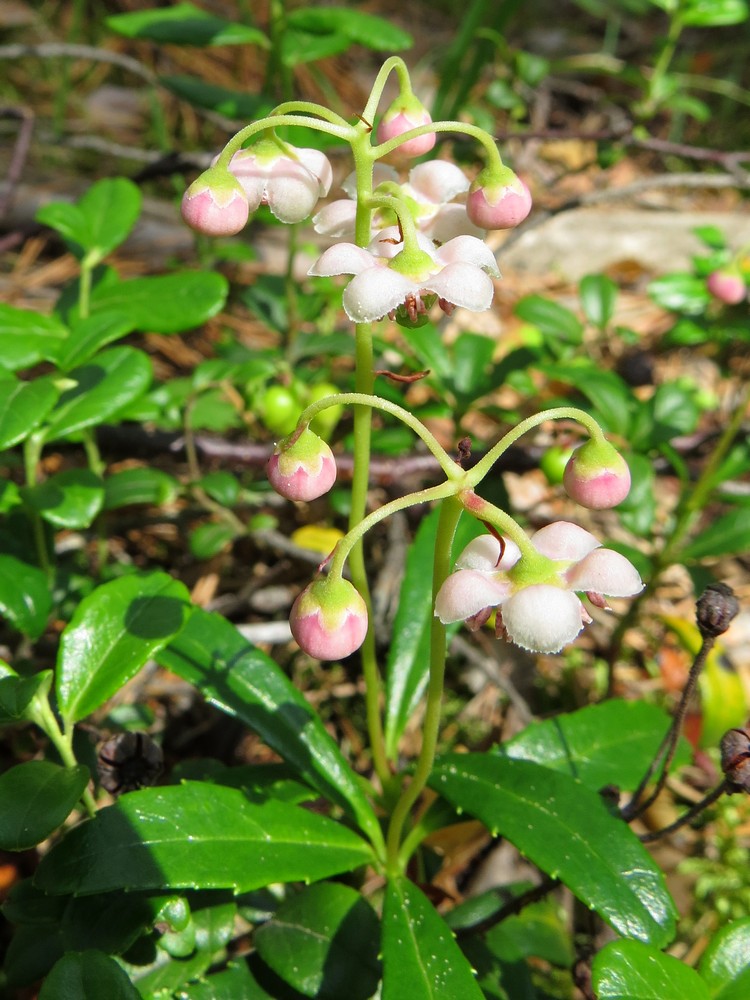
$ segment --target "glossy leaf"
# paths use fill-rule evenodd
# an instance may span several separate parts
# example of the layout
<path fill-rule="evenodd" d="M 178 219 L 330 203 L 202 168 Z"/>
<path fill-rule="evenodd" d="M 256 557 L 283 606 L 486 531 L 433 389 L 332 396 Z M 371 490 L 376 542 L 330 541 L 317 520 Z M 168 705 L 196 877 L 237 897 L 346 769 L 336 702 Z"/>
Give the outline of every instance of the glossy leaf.
<path fill-rule="evenodd" d="M 630 408 L 633 397 L 631 391 L 623 380 L 612 372 L 604 371 L 586 361 L 585 363 L 548 365 L 540 366 L 551 379 L 568 383 L 590 400 L 606 429 L 614 433 L 627 437 L 630 420 Z"/>
<path fill-rule="evenodd" d="M 240 90 L 234 90 L 208 83 L 191 76 L 170 75 L 159 77 L 160 84 L 178 97 L 196 106 L 216 111 L 230 118 L 239 119 L 256 119 L 268 113 L 271 109 L 267 98 Z"/>
<path fill-rule="evenodd" d="M 610 812 L 600 796 L 566 775 L 531 762 L 483 754 L 453 754 L 440 758 L 430 783 L 448 802 L 481 820 L 495 835 L 502 834 L 546 873 L 561 879 L 575 894 L 620 933 L 663 947 L 674 935 L 675 908 L 665 886 L 663 874 L 626 824 Z"/>
<path fill-rule="evenodd" d="M 100 586 L 81 602 L 61 636 L 56 675 L 56 688 L 59 707 L 64 719 L 69 723 L 76 722 L 91 713 L 110 697 L 182 629 L 189 609 L 189 595 L 185 587 L 166 573 L 154 572 L 148 574 L 123 577 Z"/>
<path fill-rule="evenodd" d="M 35 486 L 21 489 L 21 495 L 25 502 L 36 511 L 47 522 L 58 528 L 78 529 L 90 527 L 103 505 L 104 497 L 104 488 L 102 480 L 88 469 L 70 469 L 50 477 Z"/>
<path fill-rule="evenodd" d="M 499 747 L 499 753 L 510 758 L 531 761 L 579 780 L 594 792 L 608 785 L 614 785 L 622 789 L 634 789 L 642 778 L 668 729 L 671 720 L 659 707 L 646 702 L 632 702 L 613 699 L 527 726 L 521 733 Z M 691 758 L 690 746 L 683 740 L 674 763 L 675 768 L 688 764 Z"/>
<path fill-rule="evenodd" d="M 180 488 L 179 482 L 173 477 L 159 469 L 147 467 L 139 467 L 126 469 L 113 473 L 106 478 L 104 484 L 104 510 L 110 510 L 138 504 L 159 505 L 168 504 L 174 500 Z"/>
<path fill-rule="evenodd" d="M 66 954 L 55 964 L 44 983 L 39 994 L 39 1000 L 101 1000 L 105 997 L 109 1000 L 141 1000 L 141 995 L 115 960 L 99 951 L 89 950 L 81 952 L 74 952 Z"/>
<path fill-rule="evenodd" d="M 624 940 L 610 943 L 596 955 L 593 965 L 593 985 L 599 1000 L 688 1000 L 710 1000 L 710 995 L 704 982 L 695 971 L 678 960 L 640 941 Z"/>
<path fill-rule="evenodd" d="M 605 329 L 611 321 L 618 293 L 618 285 L 610 278 L 604 274 L 586 275 L 580 282 L 579 293 L 583 310 L 590 322 L 601 330 Z"/>
<path fill-rule="evenodd" d="M 275 915 L 255 932 L 254 941 L 261 959 L 284 981 L 307 997 L 323 996 L 330 1000 L 368 1000 L 375 992 L 380 979 L 379 951 L 380 935 L 379 921 L 370 904 L 354 889 L 340 883 L 320 882 L 290 896 L 278 909 Z"/>
<path fill-rule="evenodd" d="M 492 359 L 496 344 L 493 338 L 478 334 L 462 333 L 453 346 L 453 365 L 452 382 L 458 394 L 476 399 L 488 386 L 488 377 L 491 370 Z"/>
<path fill-rule="evenodd" d="M 360 44 L 376 51 L 396 52 L 410 47 L 413 43 L 412 37 L 405 31 L 388 20 L 360 10 L 339 6 L 307 6 L 288 11 L 287 27 L 308 32 L 313 35 L 338 34 L 342 35 L 350 42 Z"/>
<path fill-rule="evenodd" d="M 86 894 L 122 889 L 141 891 L 187 888 L 226 888 L 240 893 L 278 882 L 317 880 L 367 864 L 373 858 L 370 848 L 355 832 L 319 814 L 282 802 L 251 804 L 241 790 L 199 783 L 188 783 L 178 786 L 146 789 L 121 796 L 115 805 L 101 809 L 94 818 L 76 827 L 43 858 L 34 880 L 44 892 Z"/>
<path fill-rule="evenodd" d="M 46 316 L 34 311 L 17 308 L 0 302 L 0 329 L 2 333 L 0 340 L 0 365 L 13 371 L 30 367 L 43 360 L 54 360 L 58 351 L 68 336 L 68 328 L 55 316 Z"/>
<path fill-rule="evenodd" d="M 215 500 L 224 506 L 229 507 L 233 506 L 239 498 L 240 486 L 237 477 L 228 472 L 218 470 L 202 477 L 196 484 Z"/>
<path fill-rule="evenodd" d="M 694 27 L 725 26 L 740 24 L 748 19 L 748 7 L 744 0 L 688 0 L 681 12 L 680 17 L 681 23 Z"/>
<path fill-rule="evenodd" d="M 180 1000 L 274 1000 L 257 982 L 245 961 L 240 961 L 235 964 L 230 964 L 228 968 L 216 973 L 206 976 L 205 980 L 189 985 L 180 991 Z"/>
<path fill-rule="evenodd" d="M 400 589 L 399 604 L 394 621 L 386 671 L 386 705 L 385 732 L 387 753 L 392 760 L 398 752 L 398 745 L 405 727 L 425 689 L 429 668 L 430 625 L 433 611 L 432 588 L 432 573 L 439 515 L 439 510 L 435 509 L 422 520 L 414 540 L 408 551 L 404 578 Z M 474 518 L 462 517 L 459 523 L 453 545 L 453 552 L 457 556 L 474 536 L 484 529 Z"/>
<path fill-rule="evenodd" d="M 157 654 L 158 661 L 196 686 L 207 700 L 246 723 L 299 774 L 302 779 L 353 817 L 374 843 L 382 842 L 379 823 L 357 777 L 339 748 L 307 701 L 270 657 L 246 641 L 232 624 L 222 617 L 195 609 L 181 634 Z"/>
<path fill-rule="evenodd" d="M 719 517 L 703 529 L 681 552 L 680 557 L 690 561 L 730 554 L 734 555 L 747 551 L 750 546 L 750 522 L 746 510 L 738 509 Z"/>
<path fill-rule="evenodd" d="M 116 311 L 108 312 L 104 311 L 85 318 L 72 318 L 71 323 L 70 335 L 59 352 L 56 360 L 59 367 L 66 371 L 86 363 L 103 347 L 124 336 L 133 329 L 133 323 L 128 313 Z"/>
<path fill-rule="evenodd" d="M 42 570 L 10 555 L 0 553 L 0 613 L 14 628 L 33 639 L 37 639 L 45 628 L 52 606 L 52 597 L 47 576 Z"/>
<path fill-rule="evenodd" d="M 245 44 L 255 44 L 266 48 L 270 45 L 267 37 L 258 29 L 244 24 L 234 23 L 213 15 L 189 2 L 180 2 L 169 7 L 137 11 L 106 17 L 106 24 L 112 30 L 128 38 L 148 39 L 164 44 L 202 46 Z"/>
<path fill-rule="evenodd" d="M 37 220 L 55 229 L 71 245 L 74 252 L 80 249 L 78 256 L 86 255 L 91 263 L 96 264 L 125 240 L 141 211 L 141 194 L 136 184 L 127 178 L 106 178 L 94 183 L 75 204 L 60 202 L 49 203 L 38 210 Z"/>
<path fill-rule="evenodd" d="M 66 951 L 78 951 L 90 948 L 97 949 L 110 954 L 122 954 L 128 950 L 143 932 L 149 930 L 157 918 L 160 900 L 137 893 L 105 893 L 70 897 L 60 921 Z"/>
<path fill-rule="evenodd" d="M 123 346 L 99 353 L 90 363 L 72 370 L 68 376 L 76 381 L 76 385 L 61 395 L 43 430 L 45 441 L 56 440 L 86 428 L 101 424 L 147 390 L 152 376 L 150 359 L 143 351 Z"/>
<path fill-rule="evenodd" d="M 189 547 L 192 555 L 197 559 L 209 559 L 216 555 L 228 546 L 237 537 L 235 529 L 231 525 L 221 522 L 208 522 L 197 527 L 189 536 Z"/>
<path fill-rule="evenodd" d="M 190 758 L 177 765 L 171 772 L 171 778 L 176 783 L 186 780 L 203 781 L 242 789 L 249 799 L 256 802 L 263 802 L 270 798 L 295 804 L 313 800 L 318 796 L 316 792 L 296 779 L 292 770 L 288 765 L 272 763 L 259 765 L 225 766 L 214 758 Z"/>
<path fill-rule="evenodd" d="M 59 391 L 49 378 L 39 378 L 31 382 L 22 382 L 11 378 L 7 379 L 3 378 L 0 382 L 0 449 L 6 449 L 24 440 L 47 415 L 54 405 L 59 395 Z"/>
<path fill-rule="evenodd" d="M 9 851 L 19 851 L 28 849 L 42 842 L 64 822 L 80 798 L 89 780 L 88 768 L 81 766 L 66 768 L 45 760 L 34 760 L 16 766 L 0 775 L 0 848 Z"/>
<path fill-rule="evenodd" d="M 30 719 L 30 709 L 38 697 L 46 697 L 51 687 L 53 673 L 49 670 L 44 670 L 30 676 L 20 676 L 14 673 L 0 674 L 0 726 L 17 723 L 26 719 Z"/>
<path fill-rule="evenodd" d="M 668 310 L 681 312 L 691 315 L 700 315 L 712 299 L 704 280 L 685 273 L 680 272 L 661 277 L 651 282 L 648 287 L 649 294 L 657 304 Z"/>
<path fill-rule="evenodd" d="M 179 332 L 197 327 L 219 312 L 225 303 L 228 291 L 228 281 L 221 273 L 184 270 L 161 276 L 137 278 L 113 283 L 102 283 L 93 290 L 91 305 L 92 313 L 119 311 L 126 313 L 130 319 L 132 329 L 168 334 Z"/>
<path fill-rule="evenodd" d="M 401 877 L 388 882 L 384 904 L 382 939 L 383 979 L 382 1000 L 483 1000 L 483 994 L 478 985 L 469 963 L 460 950 L 450 929 L 425 896 L 414 884 Z"/>
<path fill-rule="evenodd" d="M 517 304 L 514 311 L 517 316 L 524 321 L 535 326 L 549 339 L 553 341 L 560 341 L 567 344 L 581 344 L 583 333 L 583 326 L 574 313 L 550 299 L 537 295 L 530 295 L 521 299 Z"/>
<path fill-rule="evenodd" d="M 733 922 L 723 927 L 713 935 L 701 958 L 698 970 L 706 983 L 712 998 L 716 1000 L 745 1000 L 750 994 L 750 917 Z"/>

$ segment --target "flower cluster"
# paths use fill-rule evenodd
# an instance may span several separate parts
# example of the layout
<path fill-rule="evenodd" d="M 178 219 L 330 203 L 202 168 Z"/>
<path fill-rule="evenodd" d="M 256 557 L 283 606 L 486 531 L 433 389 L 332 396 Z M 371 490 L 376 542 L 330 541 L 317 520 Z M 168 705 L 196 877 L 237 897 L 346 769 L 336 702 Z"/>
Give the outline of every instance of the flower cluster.
<path fill-rule="evenodd" d="M 470 543 L 458 558 L 456 571 L 448 577 L 437 595 L 435 613 L 444 624 L 463 620 L 471 627 L 479 627 L 487 621 L 493 609 L 497 609 L 496 622 L 498 633 L 505 632 L 510 640 L 529 651 L 556 653 L 573 640 L 592 619 L 576 592 L 584 592 L 595 607 L 607 607 L 603 596 L 626 597 L 639 593 L 643 587 L 639 574 L 626 558 L 615 551 L 601 548 L 600 543 L 591 533 L 570 522 L 559 521 L 540 529 L 530 538 L 536 553 L 547 558 L 540 561 L 540 568 L 527 567 L 518 546 L 510 540 L 484 534 Z"/>

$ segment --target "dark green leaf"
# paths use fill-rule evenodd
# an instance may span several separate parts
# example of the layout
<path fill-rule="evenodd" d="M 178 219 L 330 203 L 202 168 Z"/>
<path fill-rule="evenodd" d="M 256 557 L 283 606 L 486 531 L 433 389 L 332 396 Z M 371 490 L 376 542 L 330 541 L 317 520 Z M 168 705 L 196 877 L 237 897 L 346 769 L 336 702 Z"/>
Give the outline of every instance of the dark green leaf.
<path fill-rule="evenodd" d="M 260 957 L 282 979 L 307 997 L 324 997 L 328 1000 L 368 1000 L 374 993 L 381 978 L 378 959 L 380 931 L 378 918 L 369 903 L 354 889 L 339 883 L 320 882 L 287 899 L 272 918 L 257 930 L 254 939 Z"/>
<path fill-rule="evenodd" d="M 614 699 L 531 725 L 498 749 L 501 754 L 514 759 L 532 761 L 576 779 L 594 792 L 613 784 L 622 789 L 634 789 L 642 778 L 671 722 L 670 718 L 657 706 L 646 702 L 626 701 Z M 689 745 L 682 743 L 674 767 L 689 763 L 691 756 Z"/>
<path fill-rule="evenodd" d="M 172 502 L 179 491 L 180 485 L 178 481 L 166 473 L 156 468 L 139 468 L 127 469 L 114 473 L 107 477 L 104 483 L 104 509 L 109 510 L 137 504 L 162 505 Z"/>
<path fill-rule="evenodd" d="M 656 513 L 656 500 L 655 475 L 652 462 L 645 455 L 629 454 L 627 460 L 631 473 L 631 488 L 627 497 L 617 506 L 617 514 L 624 526 L 637 536 L 643 537 L 649 535 Z M 646 565 L 650 571 L 650 562 L 643 563 L 646 558 L 641 552 L 640 560 L 634 564 L 645 579 L 649 573 L 642 570 Z"/>
<path fill-rule="evenodd" d="M 240 120 L 245 119 L 255 120 L 272 110 L 266 96 L 238 91 L 207 83 L 195 77 L 183 76 L 162 76 L 159 81 L 165 88 L 181 99 L 196 106 L 216 111 L 229 118 Z"/>
<path fill-rule="evenodd" d="M 126 888 L 135 891 L 187 888 L 227 888 L 239 893 L 277 882 L 316 880 L 361 866 L 372 860 L 371 849 L 356 833 L 326 817 L 286 803 L 270 802 L 259 805 L 250 803 L 240 790 L 201 783 L 186 783 L 180 786 L 146 789 L 121 796 L 117 804 L 100 810 L 95 817 L 70 831 L 42 860 L 34 880 L 42 890 L 58 894 L 88 894 Z"/>
<path fill-rule="evenodd" d="M 81 602 L 61 637 L 56 676 L 57 697 L 61 713 L 68 723 L 76 722 L 88 715 L 110 697 L 183 627 L 189 608 L 189 595 L 184 585 L 165 573 L 153 572 L 148 574 L 123 577 L 100 586 Z"/>
<path fill-rule="evenodd" d="M 287 27 L 315 34 L 342 34 L 348 41 L 363 45 L 376 51 L 396 52 L 412 47 L 413 39 L 407 32 L 385 19 L 363 11 L 345 7 L 306 6 L 289 11 L 287 15 Z"/>
<path fill-rule="evenodd" d="M 521 299 L 517 304 L 514 311 L 519 318 L 537 327 L 547 338 L 569 344 L 580 344 L 582 339 L 583 327 L 580 321 L 574 313 L 550 299 L 537 295 L 530 295 Z"/>
<path fill-rule="evenodd" d="M 53 967 L 39 994 L 39 1000 L 101 1000 L 105 997 L 109 1000 L 141 1000 L 141 996 L 131 982 L 127 975 L 115 960 L 99 951 L 88 950 L 83 952 L 75 952 L 64 955 Z"/>
<path fill-rule="evenodd" d="M 627 438 L 630 421 L 630 412 L 633 399 L 632 392 L 624 381 L 614 373 L 602 370 L 597 366 L 585 360 L 579 363 L 571 364 L 542 365 L 541 369 L 552 379 L 568 383 L 590 400 L 606 429 Z"/>
<path fill-rule="evenodd" d="M 102 507 L 104 499 L 104 488 L 102 480 L 88 469 L 71 469 L 52 476 L 40 484 L 21 489 L 21 495 L 25 502 L 36 511 L 48 522 L 58 528 L 78 529 L 90 527 Z"/>
<path fill-rule="evenodd" d="M 190 409 L 190 426 L 194 429 L 201 429 L 222 433 L 234 427 L 242 426 L 242 416 L 236 405 L 222 388 L 216 388 L 204 392 L 196 399 Z"/>
<path fill-rule="evenodd" d="M 674 935 L 675 909 L 664 883 L 664 876 L 627 825 L 609 811 L 601 797 L 570 777 L 529 761 L 483 754 L 457 754 L 444 756 L 434 769 L 431 785 L 453 804 L 480 819 L 494 835 L 502 834 L 545 872 L 560 879 L 584 902 L 593 909 L 618 932 L 658 945 L 666 945 Z"/>
<path fill-rule="evenodd" d="M 384 905 L 381 955 L 384 967 L 382 993 L 383 1000 L 481 1000 L 483 996 L 468 961 L 461 952 L 450 929 L 429 901 L 415 885 L 405 879 L 398 878 L 388 881 Z"/>
<path fill-rule="evenodd" d="M 745 510 L 739 509 L 724 515 L 702 530 L 698 536 L 682 550 L 680 558 L 691 561 L 731 554 L 738 554 L 747 551 L 750 546 L 750 519 Z"/>
<path fill-rule="evenodd" d="M 32 382 L 22 382 L 12 378 L 7 379 L 3 378 L 0 382 L 0 450 L 8 448 L 22 441 L 47 415 L 54 405 L 60 392 L 49 378 L 39 378 Z"/>
<path fill-rule="evenodd" d="M 3 972 L 10 987 L 29 986 L 46 975 L 64 952 L 61 930 L 55 926 L 23 926 L 16 928 L 4 957 Z"/>
<path fill-rule="evenodd" d="M 78 384 L 62 394 L 50 414 L 43 432 L 45 441 L 56 440 L 81 430 L 104 422 L 115 415 L 119 410 L 145 392 L 150 383 L 152 375 L 150 360 L 144 352 L 130 347 L 118 347 L 100 353 L 89 363 L 70 372 L 68 376 Z"/>
<path fill-rule="evenodd" d="M 305 63 L 317 61 L 344 52 L 349 48 L 350 42 L 346 35 L 333 32 L 320 34 L 292 27 L 287 27 L 282 38 L 282 59 L 285 65 L 292 67 Z"/>
<path fill-rule="evenodd" d="M 638 428 L 634 428 L 632 441 L 636 447 L 653 447 L 681 435 L 691 433 L 697 425 L 700 414 L 692 389 L 688 389 L 677 383 L 666 383 L 658 387 L 648 406 L 643 408 L 651 415 L 651 425 L 648 437 L 640 434 Z"/>
<path fill-rule="evenodd" d="M 222 522 L 209 522 L 199 526 L 191 532 L 188 540 L 191 553 L 197 559 L 210 559 L 229 546 L 236 537 L 236 531 L 232 526 Z"/>
<path fill-rule="evenodd" d="M 733 922 L 721 928 L 717 933 L 713 934 L 699 964 L 699 972 L 706 983 L 712 998 L 716 1000 L 744 1000 L 750 993 L 750 917 Z"/>
<path fill-rule="evenodd" d="M 648 289 L 649 294 L 657 304 L 668 310 L 681 312 L 691 315 L 700 315 L 712 299 L 706 287 L 705 281 L 683 272 L 673 274 L 668 275 L 650 282 Z"/>
<path fill-rule="evenodd" d="M 241 961 L 236 964 L 231 964 L 226 970 L 207 976 L 203 981 L 188 986 L 180 991 L 180 1000 L 273 1000 L 270 994 L 263 990 L 252 975 L 246 963 Z"/>
<path fill-rule="evenodd" d="M 433 324 L 428 323 L 423 326 L 408 331 L 408 341 L 420 363 L 430 370 L 438 379 L 450 382 L 453 374 L 453 365 L 451 356 Z"/>
<path fill-rule="evenodd" d="M 115 311 L 108 312 L 104 311 L 83 319 L 75 317 L 71 318 L 71 331 L 69 337 L 58 352 L 57 363 L 64 371 L 85 364 L 103 347 L 129 333 L 135 327 L 128 313 Z"/>
<path fill-rule="evenodd" d="M 708 989 L 698 974 L 675 958 L 663 954 L 655 948 L 636 940 L 624 940 L 610 943 L 595 957 L 593 967 L 593 985 L 599 1000 L 688 1000 L 710 1000 Z"/>
<path fill-rule="evenodd" d="M 680 19 L 683 24 L 695 27 L 722 26 L 739 24 L 748 19 L 748 8 L 744 0 L 688 0 L 681 11 Z"/>
<path fill-rule="evenodd" d="M 37 220 L 49 226 L 62 235 L 79 257 L 88 254 L 90 263 L 97 264 L 127 237 L 140 212 L 141 202 L 140 190 L 133 182 L 125 178 L 107 178 L 94 183 L 76 204 L 54 202 L 44 206 L 37 213 Z"/>
<path fill-rule="evenodd" d="M 0 726 L 16 723 L 30 718 L 29 709 L 38 697 L 45 697 L 50 690 L 53 677 L 52 671 L 44 670 L 30 676 L 19 676 L 14 673 L 9 675 L 0 675 Z"/>
<path fill-rule="evenodd" d="M 180 635 L 157 654 L 158 661 L 196 686 L 207 700 L 242 720 L 262 737 L 264 741 L 295 769 L 302 779 L 354 817 L 360 826 L 377 845 L 381 838 L 379 823 L 358 779 L 339 748 L 307 701 L 272 659 L 245 640 L 234 626 L 222 617 L 195 609 Z"/>
<path fill-rule="evenodd" d="M 26 850 L 42 842 L 64 822 L 80 798 L 89 780 L 88 768 L 81 766 L 66 768 L 44 760 L 35 760 L 18 765 L 0 775 L 0 848 L 10 851 Z"/>
<path fill-rule="evenodd" d="M 408 551 L 404 579 L 401 586 L 398 607 L 394 621 L 386 671 L 386 709 L 385 728 L 387 754 L 394 760 L 398 752 L 398 744 L 407 723 L 424 691 L 429 671 L 430 626 L 433 615 L 432 582 L 433 563 L 440 510 L 436 509 L 422 520 L 414 541 Z M 475 518 L 463 517 L 459 522 L 452 550 L 457 556 L 474 536 L 484 530 Z"/>
<path fill-rule="evenodd" d="M 181 2 L 165 8 L 138 11 L 106 17 L 106 24 L 112 30 L 128 38 L 143 38 L 162 43 L 180 45 L 207 46 L 245 44 L 255 44 L 267 48 L 269 44 L 267 37 L 258 29 L 244 24 L 234 23 L 212 15 L 189 2 Z"/>
<path fill-rule="evenodd" d="M 726 235 L 721 227 L 709 224 L 694 227 L 693 232 L 709 249 L 722 251 L 726 249 L 727 243 Z"/>
<path fill-rule="evenodd" d="M 52 606 L 52 596 L 47 575 L 40 569 L 7 554 L 0 554 L 0 614 L 7 619 L 14 628 L 33 639 L 37 639 L 44 629 Z"/>
<path fill-rule="evenodd" d="M 91 304 L 92 313 L 119 311 L 128 314 L 132 329 L 169 334 L 198 327 L 221 310 L 226 300 L 228 289 L 227 279 L 219 272 L 179 271 L 167 275 L 137 278 L 106 285 L 98 285 L 93 292 Z"/>
<path fill-rule="evenodd" d="M 453 385 L 459 395 L 477 397 L 486 391 L 491 363 L 496 344 L 494 339 L 483 335 L 463 332 L 457 339 L 453 348 Z"/>
<path fill-rule="evenodd" d="M 25 878 L 13 885 L 2 907 L 3 916 L 12 924 L 30 926 L 36 928 L 51 926 L 57 928 L 62 919 L 69 900 L 64 897 L 52 897 L 43 893 L 34 886 L 31 878 Z"/>
<path fill-rule="evenodd" d="M 68 336 L 68 328 L 55 316 L 45 316 L 33 311 L 16 308 L 0 302 L 0 365 L 12 371 L 28 368 L 43 360 L 54 361 L 58 352 Z"/>
<path fill-rule="evenodd" d="M 227 507 L 233 506 L 239 498 L 240 486 L 237 477 L 228 472 L 216 471 L 203 476 L 196 485 L 203 489 L 208 495 L 221 504 Z"/>
<path fill-rule="evenodd" d="M 242 789 L 251 801 L 260 802 L 272 799 L 298 804 L 316 798 L 318 793 L 295 779 L 293 770 L 284 764 L 245 765 L 228 767 L 211 758 L 192 758 L 177 765 L 171 772 L 172 782 L 179 783 L 185 780 L 204 781 Z"/>
<path fill-rule="evenodd" d="M 611 321 L 618 293 L 618 286 L 613 280 L 605 275 L 586 275 L 581 281 L 579 287 L 579 293 L 583 310 L 590 322 L 603 331 Z"/>

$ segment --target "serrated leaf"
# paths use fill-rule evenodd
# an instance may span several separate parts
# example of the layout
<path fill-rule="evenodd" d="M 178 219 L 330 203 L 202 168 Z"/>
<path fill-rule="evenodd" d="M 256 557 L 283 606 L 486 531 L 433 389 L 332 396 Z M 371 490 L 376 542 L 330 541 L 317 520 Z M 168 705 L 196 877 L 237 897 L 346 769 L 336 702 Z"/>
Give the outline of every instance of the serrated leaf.
<path fill-rule="evenodd" d="M 258 29 L 248 25 L 232 22 L 213 15 L 189 2 L 181 2 L 166 8 L 136 11 L 107 17 L 105 22 L 110 29 L 128 38 L 144 38 L 164 44 L 207 46 L 245 44 L 253 44 L 268 48 L 270 44 L 268 38 Z"/>
<path fill-rule="evenodd" d="M 49 581 L 46 574 L 40 569 L 10 555 L 0 553 L 0 613 L 14 628 L 33 639 L 39 638 L 46 625 L 52 605 L 52 598 Z"/>
<path fill-rule="evenodd" d="M 562 880 L 576 896 L 593 909 L 618 932 L 663 947 L 673 938 L 676 912 L 661 871 L 628 826 L 609 811 L 601 797 L 567 776 L 531 762 L 481 754 L 454 754 L 439 759 L 429 784 L 452 804 L 481 820 L 495 834 L 502 834 L 545 872 Z"/>
<path fill-rule="evenodd" d="M 70 831 L 41 861 L 34 882 L 45 891 L 57 894 L 85 894 L 124 889 L 139 891 L 187 888 L 226 888 L 238 893 L 279 882 L 314 881 L 371 862 L 372 850 L 356 833 L 326 817 L 282 802 L 251 804 L 241 790 L 199 783 L 186 783 L 180 786 L 147 789 L 123 795 L 115 805 L 100 810 L 95 817 Z"/>
<path fill-rule="evenodd" d="M 654 704 L 613 699 L 527 726 L 523 731 L 499 747 L 499 754 L 518 760 L 528 760 L 560 772 L 578 780 L 594 792 L 608 785 L 631 790 L 636 787 L 650 764 L 672 720 Z M 691 756 L 690 745 L 682 741 L 674 763 L 675 768 L 690 762 Z"/>
<path fill-rule="evenodd" d="M 599 1000 L 690 1000 L 710 1000 L 710 995 L 704 982 L 696 972 L 675 958 L 663 954 L 656 948 L 635 940 L 624 940 L 610 943 L 596 955 L 593 965 L 593 985 Z"/>
<path fill-rule="evenodd" d="M 24 501 L 49 523 L 58 528 L 78 529 L 90 527 L 102 507 L 104 499 L 104 488 L 102 479 L 88 469 L 70 469 L 50 477 L 46 480 L 31 487 L 25 487 L 20 492 Z"/>
<path fill-rule="evenodd" d="M 308 998 L 324 996 L 330 1000 L 368 1000 L 374 993 L 380 979 L 380 967 L 378 959 L 380 930 L 378 918 L 369 903 L 354 889 L 339 883 L 320 882 L 292 895 L 281 904 L 274 916 L 257 930 L 254 939 L 260 957 L 285 982 Z"/>
<path fill-rule="evenodd" d="M 131 329 L 170 334 L 198 327 L 221 310 L 228 294 L 228 283 L 226 278 L 218 272 L 178 271 L 167 275 L 137 278 L 106 285 L 97 285 L 92 294 L 91 303 L 92 314 L 117 311 L 127 313 L 131 323 Z"/>
<path fill-rule="evenodd" d="M 68 336 L 68 329 L 57 317 L 43 315 L 33 311 L 16 308 L 4 303 L 0 303 L 0 365 L 12 371 L 28 368 L 43 360 L 54 361 L 58 351 Z"/>
<path fill-rule="evenodd" d="M 9 851 L 19 851 L 26 850 L 42 842 L 61 825 L 78 802 L 89 780 L 89 770 L 83 766 L 68 768 L 43 760 L 34 760 L 15 766 L 0 775 L 0 848 Z"/>
<path fill-rule="evenodd" d="M 395 878 L 388 881 L 384 905 L 381 954 L 384 966 L 382 992 L 382 1000 L 483 1000 L 483 994 L 477 983 L 469 963 L 460 950 L 450 929 L 425 896 L 415 885 L 403 878 Z"/>
<path fill-rule="evenodd" d="M 185 586 L 165 573 L 153 572 L 123 577 L 100 586 L 81 602 L 61 636 L 56 673 L 56 688 L 59 707 L 64 719 L 70 724 L 84 718 L 110 697 L 181 630 L 188 613 L 191 600 Z"/>
<path fill-rule="evenodd" d="M 8 448 L 24 440 L 45 418 L 56 402 L 59 392 L 50 379 L 39 378 L 32 382 L 22 382 L 15 379 L 4 379 L 0 380 L 0 450 Z"/>
<path fill-rule="evenodd" d="M 695 561 L 727 554 L 736 554 L 747 551 L 750 546 L 750 520 L 745 509 L 739 509 L 723 515 L 702 530 L 696 538 L 680 551 L 680 559 Z"/>
<path fill-rule="evenodd" d="M 39 1000 L 101 1000 L 105 997 L 109 1000 L 141 1000 L 141 995 L 115 960 L 99 951 L 87 950 L 86 951 L 66 954 L 52 968 L 39 994 Z"/>
<path fill-rule="evenodd" d="M 70 372 L 69 377 L 76 381 L 76 385 L 61 395 L 41 432 L 45 441 L 52 441 L 104 422 L 147 390 L 152 376 L 150 359 L 144 352 L 128 347 L 117 347 L 100 353 L 89 363 Z"/>
<path fill-rule="evenodd" d="M 343 754 L 307 701 L 272 659 L 244 639 L 235 627 L 223 617 L 195 609 L 181 634 L 156 654 L 159 662 L 196 686 L 208 701 L 245 722 L 309 784 L 355 819 L 376 845 L 383 842 L 380 827 L 372 807 L 363 792 L 359 781 Z"/>

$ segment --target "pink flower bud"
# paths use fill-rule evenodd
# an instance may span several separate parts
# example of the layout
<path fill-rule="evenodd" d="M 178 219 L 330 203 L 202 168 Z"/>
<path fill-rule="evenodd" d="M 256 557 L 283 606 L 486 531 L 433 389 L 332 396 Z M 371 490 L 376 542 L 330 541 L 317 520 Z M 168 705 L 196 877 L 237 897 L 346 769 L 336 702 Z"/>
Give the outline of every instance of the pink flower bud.
<path fill-rule="evenodd" d="M 498 171 L 494 171 L 490 168 L 481 171 L 470 187 L 466 205 L 468 217 L 476 225 L 485 229 L 508 229 L 516 226 L 526 218 L 532 206 L 532 198 L 526 183 L 507 167 L 503 167 Z"/>
<path fill-rule="evenodd" d="M 707 278 L 706 285 L 708 290 L 713 296 L 726 304 L 737 304 L 744 299 L 747 291 L 745 283 L 740 273 L 731 269 L 721 269 L 711 273 Z"/>
<path fill-rule="evenodd" d="M 278 444 L 267 465 L 267 475 L 272 487 L 281 495 L 294 501 L 308 501 L 318 498 L 330 490 L 336 479 L 337 471 L 333 454 L 329 446 L 307 427 L 292 444 L 286 444 L 286 440 Z"/>
<path fill-rule="evenodd" d="M 625 499 L 630 490 L 631 478 L 627 463 L 611 444 L 603 439 L 598 441 L 590 439 L 573 453 L 566 466 L 563 479 L 564 487 L 569 497 L 588 509 L 601 509 L 614 507 Z"/>
<path fill-rule="evenodd" d="M 246 225 L 249 215 L 249 208 L 247 199 L 241 185 L 228 171 L 213 167 L 203 173 L 192 183 L 183 196 L 181 210 L 183 218 L 188 225 L 198 232 L 212 236 L 228 236 L 236 234 Z"/>
<path fill-rule="evenodd" d="M 383 143 L 420 126 L 431 123 L 432 119 L 428 111 L 414 95 L 401 95 L 393 101 L 382 117 L 377 130 L 378 143 Z M 420 156 L 430 151 L 435 146 L 436 138 L 435 133 L 428 133 L 405 142 L 398 147 L 399 152 L 411 157 Z"/>
<path fill-rule="evenodd" d="M 299 646 L 310 655 L 322 660 L 335 660 L 348 656 L 361 646 L 367 632 L 368 619 L 366 606 L 362 598 L 352 584 L 338 577 L 329 577 L 313 582 L 298 596 L 292 607 L 290 618 L 291 631 Z"/>

